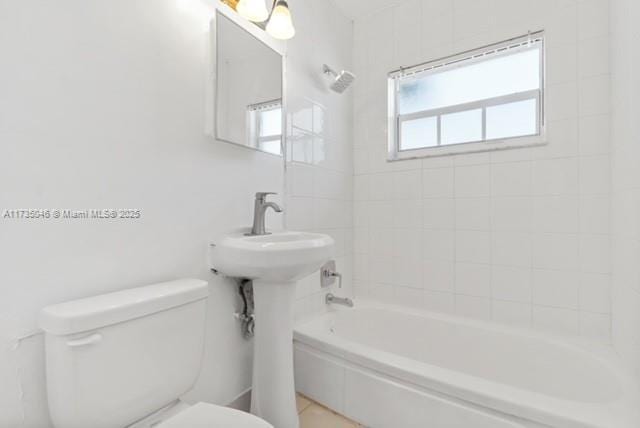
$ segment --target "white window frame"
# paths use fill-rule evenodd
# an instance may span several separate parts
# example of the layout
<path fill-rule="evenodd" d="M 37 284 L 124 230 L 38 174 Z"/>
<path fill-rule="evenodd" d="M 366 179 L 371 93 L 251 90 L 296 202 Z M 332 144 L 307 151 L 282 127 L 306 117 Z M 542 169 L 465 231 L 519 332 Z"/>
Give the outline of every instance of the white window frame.
<path fill-rule="evenodd" d="M 263 150 L 263 144 L 276 141 L 280 142 L 280 155 L 283 155 L 282 142 L 282 130 L 280 134 L 267 136 L 261 136 L 259 113 L 280 109 L 282 111 L 282 99 L 276 99 L 254 104 L 247 106 L 247 127 L 250 144 L 257 149 Z M 274 152 L 268 151 L 269 154 Z"/>
<path fill-rule="evenodd" d="M 544 32 L 539 31 L 470 51 L 391 72 L 388 76 L 388 161 L 440 156 L 463 153 L 481 152 L 542 145 L 546 143 L 545 98 L 545 63 Z M 401 115 L 397 112 L 399 88 L 401 80 L 417 75 L 423 76 L 441 72 L 443 67 L 451 68 L 466 66 L 473 63 L 530 49 L 533 43 L 540 45 L 540 89 L 510 94 L 488 99 Z M 486 111 L 488 107 L 535 99 L 537 104 L 536 131 L 533 135 L 494 139 L 486 139 Z M 463 112 L 482 109 L 482 139 L 478 141 L 441 145 L 441 117 L 446 114 Z M 431 117 L 437 118 L 437 146 L 401 150 L 401 124 L 406 121 Z"/>

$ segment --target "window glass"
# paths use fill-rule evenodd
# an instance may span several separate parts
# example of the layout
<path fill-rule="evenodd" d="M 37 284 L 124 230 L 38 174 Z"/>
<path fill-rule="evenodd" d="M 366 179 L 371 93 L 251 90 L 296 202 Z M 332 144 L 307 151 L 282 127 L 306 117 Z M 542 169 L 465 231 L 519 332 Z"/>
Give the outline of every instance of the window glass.
<path fill-rule="evenodd" d="M 398 106 L 398 114 L 406 114 L 472 102 L 520 92 L 524 92 L 540 88 L 540 52 L 539 47 L 511 54 L 502 55 L 492 59 L 477 59 L 467 60 L 471 64 L 464 65 L 464 62 L 455 66 L 444 66 L 445 70 L 439 71 L 432 71 L 423 76 L 417 75 L 402 80 L 399 87 Z"/>
<path fill-rule="evenodd" d="M 486 111 L 486 139 L 496 139 L 532 135 L 537 134 L 537 104 L 535 99 L 528 100 L 488 107 Z"/>
<path fill-rule="evenodd" d="M 275 109 L 259 111 L 260 131 L 260 137 L 280 135 L 282 127 L 282 112 L 280 107 Z"/>
<path fill-rule="evenodd" d="M 250 146 L 255 147 L 263 151 L 276 154 L 282 154 L 282 107 L 280 102 L 277 100 L 247 106 L 247 127 Z"/>
<path fill-rule="evenodd" d="M 441 118 L 441 131 L 442 135 L 441 140 L 443 145 L 464 143 L 478 141 L 482 141 L 482 109 L 477 109 L 468 111 L 443 115 Z"/>
<path fill-rule="evenodd" d="M 409 120 L 401 122 L 401 135 L 400 150 L 409 150 L 418 148 L 438 146 L 437 117 L 430 117 L 428 118 L 421 118 L 413 120 Z"/>

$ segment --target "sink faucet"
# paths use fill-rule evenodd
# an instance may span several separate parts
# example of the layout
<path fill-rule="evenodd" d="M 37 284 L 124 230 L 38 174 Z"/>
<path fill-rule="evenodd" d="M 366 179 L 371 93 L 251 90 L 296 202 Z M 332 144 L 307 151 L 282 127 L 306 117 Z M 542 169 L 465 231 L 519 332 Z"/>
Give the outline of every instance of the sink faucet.
<path fill-rule="evenodd" d="M 331 293 L 328 293 L 325 298 L 325 303 L 328 304 L 337 304 L 349 307 L 351 308 L 355 306 L 351 298 L 341 298 L 336 296 Z"/>
<path fill-rule="evenodd" d="M 265 229 L 265 214 L 267 209 L 270 208 L 279 213 L 283 211 L 278 205 L 273 202 L 266 201 L 266 197 L 269 195 L 273 195 L 278 194 L 271 192 L 259 192 L 255 194 L 254 217 L 253 226 L 251 232 L 246 234 L 247 236 L 264 235 L 270 234 Z"/>

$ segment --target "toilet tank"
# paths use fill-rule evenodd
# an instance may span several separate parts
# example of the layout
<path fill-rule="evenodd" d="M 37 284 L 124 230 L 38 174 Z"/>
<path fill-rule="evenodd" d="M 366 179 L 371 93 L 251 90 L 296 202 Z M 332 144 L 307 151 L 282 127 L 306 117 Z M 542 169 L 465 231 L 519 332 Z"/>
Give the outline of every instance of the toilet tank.
<path fill-rule="evenodd" d="M 192 387 L 199 373 L 204 345 L 204 331 L 208 290 L 206 281 L 192 279 L 181 279 L 48 306 L 41 311 L 39 323 L 45 334 L 47 392 L 50 413 L 55 428 L 122 428 L 171 403 Z"/>

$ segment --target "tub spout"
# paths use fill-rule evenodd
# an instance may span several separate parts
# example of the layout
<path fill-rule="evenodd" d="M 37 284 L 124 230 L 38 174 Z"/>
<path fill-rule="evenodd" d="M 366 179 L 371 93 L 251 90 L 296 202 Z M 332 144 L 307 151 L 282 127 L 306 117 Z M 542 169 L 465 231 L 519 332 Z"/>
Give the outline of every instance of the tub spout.
<path fill-rule="evenodd" d="M 349 307 L 351 308 L 355 306 L 351 298 L 341 298 L 336 296 L 331 293 L 328 293 L 325 298 L 326 305 L 327 304 L 337 304 Z"/>

